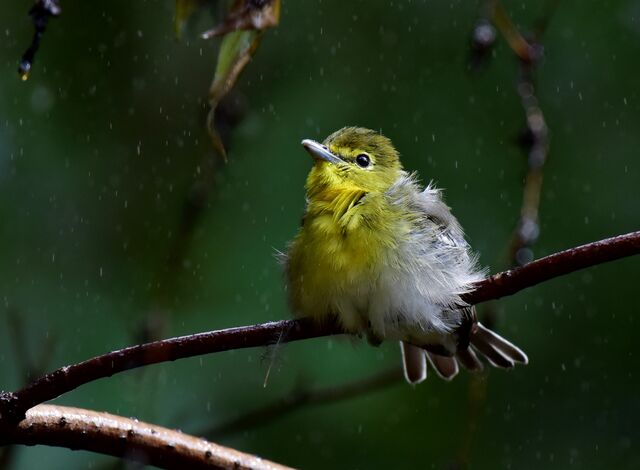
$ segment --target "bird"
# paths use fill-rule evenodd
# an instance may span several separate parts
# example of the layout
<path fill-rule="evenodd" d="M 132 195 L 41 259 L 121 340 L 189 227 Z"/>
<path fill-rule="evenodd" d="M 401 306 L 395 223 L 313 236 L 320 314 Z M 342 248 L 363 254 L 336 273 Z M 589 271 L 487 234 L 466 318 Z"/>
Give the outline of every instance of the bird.
<path fill-rule="evenodd" d="M 473 284 L 485 277 L 459 223 L 443 200 L 442 191 L 431 182 L 424 188 L 420 185 L 417 174 L 404 171 L 399 154 L 389 138 L 376 131 L 360 127 L 345 127 L 329 135 L 322 143 L 307 138 L 301 144 L 315 161 L 306 181 L 306 207 L 300 228 L 288 246 L 283 260 L 290 306 L 296 317 L 309 317 L 319 325 L 334 320 L 345 333 L 366 337 L 370 344 L 377 345 L 386 340 L 400 341 L 405 379 L 412 384 L 421 383 L 427 376 L 427 361 L 440 377 L 449 380 L 458 374 L 459 364 L 471 371 L 483 370 L 482 356 L 492 366 L 511 369 L 517 363 L 528 364 L 528 358 L 522 350 L 478 321 L 475 307 L 464 303 L 462 296 L 473 289 Z"/>

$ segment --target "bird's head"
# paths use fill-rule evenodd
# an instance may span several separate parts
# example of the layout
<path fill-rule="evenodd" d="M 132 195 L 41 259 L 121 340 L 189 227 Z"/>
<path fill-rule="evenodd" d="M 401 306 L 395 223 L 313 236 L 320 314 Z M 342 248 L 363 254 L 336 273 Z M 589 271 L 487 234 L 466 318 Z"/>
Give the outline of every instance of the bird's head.
<path fill-rule="evenodd" d="M 373 130 L 355 127 L 345 127 L 335 132 L 326 138 L 322 144 L 312 140 L 303 140 L 302 144 L 315 160 L 315 164 L 310 173 L 307 182 L 307 191 L 311 197 L 319 192 L 349 190 L 358 190 L 366 193 L 373 192 L 381 192 L 386 190 L 399 178 L 402 168 L 398 153 L 388 138 Z"/>

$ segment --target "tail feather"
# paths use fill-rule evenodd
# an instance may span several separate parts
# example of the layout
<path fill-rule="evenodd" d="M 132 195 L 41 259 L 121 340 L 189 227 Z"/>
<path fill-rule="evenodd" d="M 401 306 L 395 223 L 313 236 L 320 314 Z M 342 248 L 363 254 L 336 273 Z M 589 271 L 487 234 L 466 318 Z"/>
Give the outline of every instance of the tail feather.
<path fill-rule="evenodd" d="M 447 356 L 446 348 L 439 354 L 432 352 L 434 344 L 427 350 L 409 343 L 401 342 L 405 379 L 412 384 L 418 384 L 427 378 L 427 361 L 431 364 L 437 375 L 446 380 L 450 380 L 458 374 L 460 364 L 470 371 L 483 371 L 483 364 L 478 356 L 482 356 L 493 366 L 503 368 L 513 368 L 516 363 L 528 364 L 527 355 L 519 348 L 504 338 L 479 323 L 474 323 L 470 329 L 469 346 L 458 344 L 459 350 L 455 352 L 455 356 Z"/>
<path fill-rule="evenodd" d="M 471 344 L 474 348 L 485 356 L 495 367 L 510 368 L 514 367 L 516 361 L 524 364 L 528 364 L 528 359 L 525 353 L 516 346 L 499 335 L 483 326 L 481 323 L 477 323 L 476 327 L 471 335 Z"/>
<path fill-rule="evenodd" d="M 440 377 L 446 380 L 451 380 L 458 374 L 459 370 L 457 362 L 455 358 L 453 357 L 438 355 L 427 351 L 426 354 L 429 362 Z"/>
<path fill-rule="evenodd" d="M 473 339 L 477 338 L 483 341 L 491 344 L 505 355 L 515 362 L 519 362 L 524 364 L 528 364 L 528 357 L 522 350 L 510 342 L 493 331 L 485 327 L 481 323 L 477 323 L 477 327 L 473 335 Z"/>
<path fill-rule="evenodd" d="M 476 343 L 472 343 L 474 348 L 484 356 L 492 366 L 496 367 L 505 368 L 513 368 L 515 364 L 512 360 L 505 355 L 492 345 L 490 343 L 478 342 Z"/>
<path fill-rule="evenodd" d="M 470 371 L 477 372 L 481 371 L 485 368 L 482 363 L 475 353 L 472 348 L 468 348 L 463 350 L 459 350 L 456 354 L 456 358 L 460 364 Z"/>
<path fill-rule="evenodd" d="M 403 360 L 404 374 L 407 381 L 411 384 L 417 384 L 426 379 L 427 371 L 425 352 L 423 349 L 406 342 L 400 342 Z"/>

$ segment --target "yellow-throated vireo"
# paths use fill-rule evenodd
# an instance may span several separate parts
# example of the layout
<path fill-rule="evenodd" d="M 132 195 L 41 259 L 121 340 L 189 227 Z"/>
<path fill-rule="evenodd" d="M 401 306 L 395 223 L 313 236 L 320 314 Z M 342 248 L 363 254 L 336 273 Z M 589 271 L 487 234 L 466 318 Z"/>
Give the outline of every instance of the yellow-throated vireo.
<path fill-rule="evenodd" d="M 461 299 L 483 275 L 456 219 L 442 199 L 440 191 L 430 184 L 423 191 L 414 175 L 403 170 L 397 151 L 389 139 L 370 129 L 347 127 L 332 134 L 321 144 L 309 139 L 301 143 L 315 160 L 306 182 L 307 204 L 302 226 L 289 247 L 285 261 L 291 307 L 298 316 L 309 316 L 319 322 L 335 318 L 347 333 L 365 334 L 371 344 L 378 344 L 385 339 L 400 340 L 403 357 L 405 376 L 410 383 L 419 383 L 427 377 L 427 359 L 441 378 L 451 379 L 458 373 L 458 363 L 473 371 L 483 369 L 477 354 L 483 355 L 494 366 L 509 368 L 516 362 L 527 363 L 527 356 L 517 347 L 477 321 L 474 307 L 466 305 Z"/>

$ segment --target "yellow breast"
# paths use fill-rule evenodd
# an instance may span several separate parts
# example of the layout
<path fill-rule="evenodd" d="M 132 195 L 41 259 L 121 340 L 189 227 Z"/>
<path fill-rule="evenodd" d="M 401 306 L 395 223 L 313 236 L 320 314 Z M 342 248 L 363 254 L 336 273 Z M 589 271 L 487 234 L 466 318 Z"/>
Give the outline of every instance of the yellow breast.
<path fill-rule="evenodd" d="M 367 195 L 359 191 L 344 190 L 339 193 L 329 194 L 314 199 L 309 204 L 303 225 L 290 248 L 288 261 L 289 293 L 296 314 L 313 316 L 319 319 L 331 314 L 345 314 L 346 310 L 365 309 L 370 290 L 374 287 L 379 274 L 389 261 L 389 254 L 393 252 L 403 234 L 401 220 L 386 203 L 382 195 Z"/>

